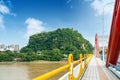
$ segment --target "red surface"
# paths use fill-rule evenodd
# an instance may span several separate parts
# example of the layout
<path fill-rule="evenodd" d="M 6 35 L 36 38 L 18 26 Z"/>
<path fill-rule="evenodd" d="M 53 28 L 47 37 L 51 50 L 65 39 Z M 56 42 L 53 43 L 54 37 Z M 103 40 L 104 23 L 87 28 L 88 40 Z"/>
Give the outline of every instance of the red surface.
<path fill-rule="evenodd" d="M 95 47 L 96 51 L 95 49 L 96 53 L 96 56 L 99 57 L 99 45 L 98 38 L 98 34 L 96 34 L 95 37 Z"/>
<path fill-rule="evenodd" d="M 108 53 L 106 63 L 107 68 L 109 65 L 108 63 L 110 63 L 114 65 L 118 64 L 117 63 L 120 52 L 120 0 L 116 0 L 115 3 L 114 11 L 113 15 L 113 19 L 112 22 L 110 35 L 108 49 Z"/>

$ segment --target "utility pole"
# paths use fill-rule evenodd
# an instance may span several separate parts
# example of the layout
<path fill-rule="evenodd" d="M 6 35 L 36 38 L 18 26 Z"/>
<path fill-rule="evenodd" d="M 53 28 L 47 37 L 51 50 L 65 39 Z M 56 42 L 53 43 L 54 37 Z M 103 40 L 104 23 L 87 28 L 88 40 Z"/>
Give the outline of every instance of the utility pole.
<path fill-rule="evenodd" d="M 115 2 L 109 2 L 111 3 L 107 3 L 103 5 L 103 14 L 102 21 L 103 27 L 102 36 L 103 34 L 102 40 L 103 38 L 102 47 L 103 45 L 102 50 L 103 62 L 105 61 L 104 58 L 105 58 L 104 55 L 104 10 L 105 6 L 110 5 L 108 4 L 113 4 Z"/>

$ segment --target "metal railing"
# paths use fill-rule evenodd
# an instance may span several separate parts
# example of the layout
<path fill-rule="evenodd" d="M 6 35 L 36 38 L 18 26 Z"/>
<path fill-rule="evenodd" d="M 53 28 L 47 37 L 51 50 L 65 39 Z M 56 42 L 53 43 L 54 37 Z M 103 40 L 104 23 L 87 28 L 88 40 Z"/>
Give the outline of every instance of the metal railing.
<path fill-rule="evenodd" d="M 76 61 L 73 61 L 73 55 L 71 54 L 69 54 L 68 59 L 68 64 L 65 65 L 50 72 L 44 74 L 36 78 L 32 79 L 33 80 L 46 80 L 55 75 L 65 70 L 66 68 L 68 71 L 68 79 L 66 80 L 78 80 L 80 78 L 82 74 L 85 70 L 88 64 L 89 63 L 92 56 L 92 54 L 84 54 L 84 55 L 83 57 L 81 53 L 80 55 L 80 59 Z M 74 76 L 73 69 L 75 67 L 72 67 L 76 64 L 78 64 L 79 62 L 80 68 L 79 73 L 77 77 Z M 84 61 L 84 65 L 83 63 Z"/>
<path fill-rule="evenodd" d="M 111 65 L 109 66 L 115 68 L 116 70 L 120 71 L 120 67 L 112 64 L 110 63 L 107 64 Z"/>
<path fill-rule="evenodd" d="M 120 67 L 118 66 L 116 66 L 110 63 L 107 63 L 111 66 L 107 67 L 120 79 Z"/>

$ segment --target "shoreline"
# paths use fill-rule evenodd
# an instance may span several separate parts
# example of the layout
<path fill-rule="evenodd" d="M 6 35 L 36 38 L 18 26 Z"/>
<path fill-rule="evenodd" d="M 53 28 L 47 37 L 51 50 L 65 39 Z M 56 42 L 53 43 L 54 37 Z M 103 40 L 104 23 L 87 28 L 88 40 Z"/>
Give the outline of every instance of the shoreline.
<path fill-rule="evenodd" d="M 12 61 L 10 62 L 0 62 L 1 63 L 66 63 L 67 65 L 67 61 L 37 61 L 25 62 L 20 62 Z"/>

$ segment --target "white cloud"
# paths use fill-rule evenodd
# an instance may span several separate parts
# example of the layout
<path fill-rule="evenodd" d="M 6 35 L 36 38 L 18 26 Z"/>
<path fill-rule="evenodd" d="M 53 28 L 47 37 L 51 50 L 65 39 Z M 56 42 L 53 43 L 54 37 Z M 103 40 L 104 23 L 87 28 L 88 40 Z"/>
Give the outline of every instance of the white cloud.
<path fill-rule="evenodd" d="M 0 15 L 0 29 L 4 30 L 5 28 L 4 24 L 3 17 L 4 16 Z"/>
<path fill-rule="evenodd" d="M 33 18 L 28 18 L 25 22 L 27 25 L 27 30 L 25 34 L 25 37 L 28 37 L 34 34 L 39 33 L 45 30 L 45 27 L 43 26 L 43 22 L 37 19 Z"/>
<path fill-rule="evenodd" d="M 11 14 L 9 15 L 16 16 L 16 14 L 14 13 L 9 13 Z"/>
<path fill-rule="evenodd" d="M 73 0 L 67 0 L 67 3 L 69 3 Z"/>
<path fill-rule="evenodd" d="M 83 1 L 88 1 L 88 2 L 93 0 L 85 0 Z"/>
<path fill-rule="evenodd" d="M 0 3 L 0 29 L 4 30 L 5 29 L 4 22 L 4 16 L 8 14 L 9 15 L 16 16 L 16 14 L 11 12 L 10 11 L 9 7 L 6 6 L 3 0 L 1 0 Z M 9 4 L 12 4 L 10 2 L 10 0 L 8 0 Z M 12 6 L 13 5 L 11 5 L 11 6 Z"/>
<path fill-rule="evenodd" d="M 10 14 L 10 10 L 9 9 L 6 5 L 0 4 L 0 13 L 5 14 Z"/>
<path fill-rule="evenodd" d="M 104 15 L 112 15 L 113 11 L 113 8 L 114 0 L 95 0 L 91 3 L 91 7 L 95 10 L 96 13 L 94 14 L 98 15 L 96 16 L 103 15 L 103 7 L 104 9 Z"/>
<path fill-rule="evenodd" d="M 3 4 L 3 1 L 1 1 L 0 4 L 0 29 L 3 30 L 5 29 L 4 22 L 3 17 L 4 19 L 4 14 L 10 14 L 10 11 L 8 7 Z"/>

